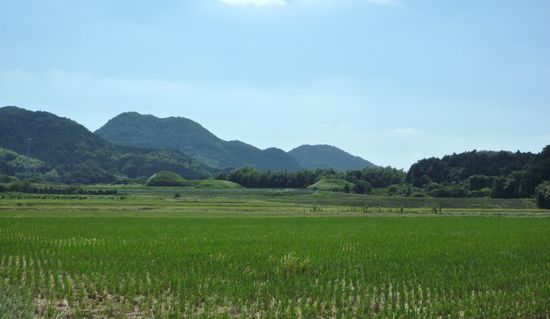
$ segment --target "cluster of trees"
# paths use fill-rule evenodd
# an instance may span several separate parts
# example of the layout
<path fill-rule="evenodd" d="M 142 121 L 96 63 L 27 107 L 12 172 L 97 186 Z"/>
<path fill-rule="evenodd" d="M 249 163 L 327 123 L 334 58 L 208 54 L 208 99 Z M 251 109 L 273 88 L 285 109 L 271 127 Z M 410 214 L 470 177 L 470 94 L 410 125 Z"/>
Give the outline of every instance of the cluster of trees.
<path fill-rule="evenodd" d="M 162 150 L 151 151 L 145 150 L 134 150 L 126 152 L 119 151 L 110 153 L 109 157 L 99 160 L 83 157 L 80 161 L 73 163 L 49 163 L 19 154 L 13 151 L 0 148 L 0 174 L 16 177 L 22 179 L 29 179 L 35 182 L 47 182 L 73 184 L 115 183 L 128 178 L 148 177 L 159 171 L 166 170 L 173 171 L 190 179 L 201 179 L 211 176 L 211 170 L 203 165 L 189 160 L 185 155 L 178 151 Z"/>
<path fill-rule="evenodd" d="M 234 170 L 230 172 L 223 172 L 217 176 L 217 179 L 226 180 L 237 183 L 245 187 L 254 188 L 305 188 L 316 183 L 322 179 L 343 179 L 355 185 L 355 187 L 349 190 L 359 193 L 364 193 L 373 188 L 381 188 L 396 184 L 402 183 L 406 175 L 404 171 L 389 167 L 375 167 L 361 170 L 342 172 L 338 172 L 332 169 L 302 170 L 296 172 L 278 171 L 280 172 L 266 171 L 259 171 L 253 168 L 245 168 Z"/>
<path fill-rule="evenodd" d="M 436 158 L 423 159 L 412 166 L 407 174 L 405 181 L 414 186 L 425 190 L 428 195 L 442 197 L 468 197 L 491 196 L 495 198 L 517 198 L 534 196 L 537 186 L 545 181 L 550 180 L 550 145 L 544 148 L 540 154 L 525 153 L 474 151 L 446 156 L 440 159 Z"/>
<path fill-rule="evenodd" d="M 506 152 L 474 151 L 450 155 L 440 158 L 430 158 L 421 160 L 414 164 L 407 173 L 391 167 L 379 167 L 343 172 L 328 169 L 306 170 L 295 172 L 264 172 L 251 168 L 245 168 L 222 173 L 216 178 L 231 181 L 250 188 L 305 188 L 323 179 L 330 180 L 344 180 L 354 186 L 343 187 L 342 191 L 367 194 L 376 188 L 377 194 L 403 196 L 467 197 L 519 198 L 536 196 L 544 201 L 547 188 L 540 186 L 546 181 L 550 181 L 550 144 L 537 154 L 516 152 Z"/>
<path fill-rule="evenodd" d="M 550 209 L 550 181 L 548 181 L 541 183 L 537 188 L 536 197 L 537 203 L 540 208 L 543 208 Z"/>
<path fill-rule="evenodd" d="M 59 187 L 45 186 L 35 185 L 31 183 L 27 182 L 22 182 L 18 181 L 9 185 L 4 185 L 0 184 L 0 193 L 7 192 L 14 192 L 36 194 L 52 194 L 75 195 L 118 195 L 117 189 L 109 190 L 89 190 L 74 186 L 66 187 Z"/>

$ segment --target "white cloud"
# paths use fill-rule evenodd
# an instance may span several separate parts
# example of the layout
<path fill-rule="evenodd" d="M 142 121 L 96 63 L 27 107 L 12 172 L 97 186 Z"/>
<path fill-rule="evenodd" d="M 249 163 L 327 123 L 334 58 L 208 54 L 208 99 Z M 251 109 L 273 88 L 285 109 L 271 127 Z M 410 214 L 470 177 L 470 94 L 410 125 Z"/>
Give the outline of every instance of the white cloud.
<path fill-rule="evenodd" d="M 219 0 L 222 2 L 228 5 L 235 6 L 255 7 L 270 6 L 282 6 L 286 5 L 286 1 L 284 0 Z"/>
<path fill-rule="evenodd" d="M 369 4 L 375 5 L 386 6 L 395 6 L 399 4 L 399 0 L 348 0 L 345 2 L 350 3 L 358 3 L 365 2 Z M 295 2 L 306 2 L 313 3 L 326 2 L 341 3 L 345 1 L 343 0 L 295 0 Z"/>
<path fill-rule="evenodd" d="M 391 6 L 397 5 L 397 1 L 395 0 L 368 0 L 366 1 L 372 4 L 378 5 Z"/>
<path fill-rule="evenodd" d="M 252 7 L 275 6 L 284 6 L 290 3 L 308 2 L 309 3 L 332 1 L 333 0 L 271 0 L 218 0 L 225 4 L 233 6 Z M 387 6 L 393 6 L 398 5 L 398 0 L 362 0 L 370 4 L 376 5 Z M 339 0 L 335 2 L 342 1 Z M 360 2 L 361 0 L 356 0 Z"/>
<path fill-rule="evenodd" d="M 415 136 L 419 134 L 420 132 L 419 130 L 412 128 L 394 128 L 392 132 L 395 136 L 405 138 Z"/>

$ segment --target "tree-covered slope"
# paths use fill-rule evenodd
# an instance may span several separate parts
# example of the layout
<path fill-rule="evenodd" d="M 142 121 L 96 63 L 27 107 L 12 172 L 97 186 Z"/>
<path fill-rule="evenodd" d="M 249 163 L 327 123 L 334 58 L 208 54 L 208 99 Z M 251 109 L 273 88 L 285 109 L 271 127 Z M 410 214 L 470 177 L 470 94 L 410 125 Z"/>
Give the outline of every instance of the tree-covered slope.
<path fill-rule="evenodd" d="M 127 146 L 160 149 L 171 149 L 178 150 L 208 165 L 219 168 L 254 167 L 261 170 L 296 170 L 300 167 L 295 160 L 283 151 L 278 149 L 271 149 L 261 150 L 255 147 L 239 141 L 225 141 L 217 137 L 199 124 L 191 120 L 180 117 L 158 118 L 151 115 L 144 115 L 134 112 L 128 112 L 119 115 L 109 121 L 101 128 L 94 133 L 114 143 Z"/>
<path fill-rule="evenodd" d="M 458 183 L 474 175 L 493 176 L 506 176 L 516 171 L 523 171 L 527 169 L 530 162 L 535 159 L 535 155 L 531 153 L 510 152 L 502 151 L 497 152 L 493 151 L 478 151 L 474 151 L 457 154 L 447 155 L 441 158 L 431 158 L 423 159 L 412 165 L 407 174 L 407 182 L 416 185 L 422 185 L 430 182 L 441 183 Z"/>
<path fill-rule="evenodd" d="M 0 148 L 0 175 L 6 175 L 11 176 L 24 177 L 27 175 L 39 173 L 40 174 L 44 173 L 48 170 L 48 166 L 42 161 L 23 155 L 11 150 Z"/>
<path fill-rule="evenodd" d="M 291 156 L 299 163 L 302 168 L 309 169 L 326 169 L 331 168 L 338 171 L 359 170 L 370 167 L 375 167 L 375 165 L 370 162 L 365 160 L 360 157 L 352 155 L 336 147 L 328 145 L 303 145 L 290 151 L 289 154 Z"/>
<path fill-rule="evenodd" d="M 12 106 L 0 108 L 0 147 L 43 161 L 48 168 L 53 169 L 60 174 L 61 180 L 80 183 L 109 181 L 114 179 L 116 175 L 132 177 L 149 176 L 160 170 L 169 170 L 174 171 L 188 178 L 200 178 L 208 174 L 210 169 L 204 165 L 200 164 L 178 151 L 160 150 L 150 150 L 114 145 L 101 137 L 92 133 L 81 125 L 69 119 L 63 118 L 47 112 L 34 112 Z"/>
<path fill-rule="evenodd" d="M 486 189 L 490 189 L 490 196 L 497 198 L 532 197 L 538 185 L 545 181 L 550 180 L 550 146 L 546 146 L 539 154 L 501 151 L 497 152 L 489 151 L 474 151 L 444 156 L 443 158 L 431 158 L 420 160 L 411 167 L 407 174 L 406 182 L 418 187 L 429 189 L 438 188 L 442 185 L 448 187 L 460 189 L 468 188 L 474 191 Z"/>
<path fill-rule="evenodd" d="M 83 126 L 69 119 L 63 118 L 47 112 L 34 112 L 16 107 L 2 107 L 0 111 L 0 146 L 48 162 L 53 162 L 63 165 L 69 165 L 81 163 L 84 158 L 98 160 L 104 159 L 114 150 L 114 146 L 102 138 L 91 133 Z"/>

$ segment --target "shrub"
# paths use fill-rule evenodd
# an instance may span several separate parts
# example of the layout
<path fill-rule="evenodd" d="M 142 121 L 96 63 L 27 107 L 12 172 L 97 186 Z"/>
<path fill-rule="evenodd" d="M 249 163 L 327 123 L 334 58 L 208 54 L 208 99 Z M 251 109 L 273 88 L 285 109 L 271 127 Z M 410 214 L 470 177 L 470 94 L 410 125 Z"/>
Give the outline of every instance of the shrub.
<path fill-rule="evenodd" d="M 354 193 L 359 194 L 368 194 L 372 191 L 372 187 L 370 183 L 368 182 L 362 181 L 358 181 L 353 188 Z"/>
<path fill-rule="evenodd" d="M 498 177 L 494 179 L 492 189 L 491 197 L 496 198 L 513 198 L 518 197 L 517 195 L 519 186 L 518 182 L 514 179 L 510 177 Z"/>
<path fill-rule="evenodd" d="M 481 190 L 484 188 L 488 188 L 492 187 L 493 183 L 493 178 L 483 175 L 474 175 L 469 178 L 469 186 L 470 190 L 473 190 L 477 191 Z"/>
<path fill-rule="evenodd" d="M 537 188 L 536 192 L 536 196 L 537 204 L 539 208 L 550 209 L 550 181 L 548 181 L 541 183 Z"/>
<path fill-rule="evenodd" d="M 311 266 L 311 261 L 309 257 L 303 258 L 296 256 L 290 253 L 283 256 L 280 260 L 277 268 L 277 272 L 284 275 L 284 276 L 288 277 L 295 274 L 301 274 L 307 271 Z"/>

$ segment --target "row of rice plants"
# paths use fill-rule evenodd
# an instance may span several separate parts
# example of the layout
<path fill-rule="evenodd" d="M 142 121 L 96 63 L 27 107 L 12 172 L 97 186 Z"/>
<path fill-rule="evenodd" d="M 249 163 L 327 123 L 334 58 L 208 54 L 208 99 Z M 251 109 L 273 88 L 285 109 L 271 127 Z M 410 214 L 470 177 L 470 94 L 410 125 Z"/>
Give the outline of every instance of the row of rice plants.
<path fill-rule="evenodd" d="M 549 219 L 443 218 L 366 219 L 362 218 L 266 218 L 250 219 L 228 218 L 64 218 L 0 218 L 0 277 L 2 285 L 18 291 L 18 296 L 31 304 L 37 317 L 181 317 L 342 318 L 385 318 L 390 317 L 457 318 L 548 317 L 550 307 L 550 252 Z"/>

